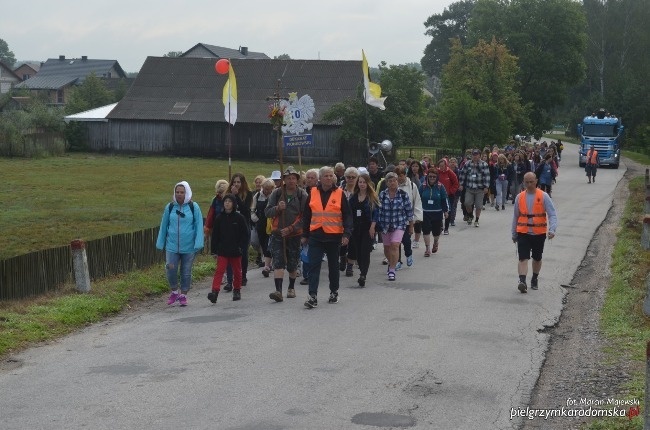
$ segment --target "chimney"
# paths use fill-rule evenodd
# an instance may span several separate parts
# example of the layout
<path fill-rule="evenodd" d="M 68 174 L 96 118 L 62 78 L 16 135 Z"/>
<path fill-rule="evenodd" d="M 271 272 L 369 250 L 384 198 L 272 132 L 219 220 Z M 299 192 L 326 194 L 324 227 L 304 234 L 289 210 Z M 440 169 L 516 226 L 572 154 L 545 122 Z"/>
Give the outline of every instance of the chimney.
<path fill-rule="evenodd" d="M 247 56 L 248 54 L 248 47 L 242 46 L 241 45 L 239 50 L 242 55 Z"/>
<path fill-rule="evenodd" d="M 84 55 L 84 56 L 81 57 L 82 61 L 86 61 L 88 58 L 88 57 Z"/>
<path fill-rule="evenodd" d="M 59 58 L 60 62 L 61 61 L 65 60 L 65 55 L 60 55 Z"/>

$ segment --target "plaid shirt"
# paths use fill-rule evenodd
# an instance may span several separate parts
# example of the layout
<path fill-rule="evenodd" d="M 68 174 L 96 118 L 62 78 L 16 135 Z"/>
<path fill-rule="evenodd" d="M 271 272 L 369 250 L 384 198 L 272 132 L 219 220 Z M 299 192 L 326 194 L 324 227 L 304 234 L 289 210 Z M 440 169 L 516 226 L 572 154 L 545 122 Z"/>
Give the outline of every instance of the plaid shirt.
<path fill-rule="evenodd" d="M 410 199 L 406 192 L 398 188 L 394 199 L 390 198 L 388 188 L 379 194 L 379 214 L 378 219 L 383 231 L 387 231 L 391 226 L 395 229 L 406 230 L 406 225 L 414 220 L 414 216 L 413 207 Z"/>
<path fill-rule="evenodd" d="M 488 164 L 480 159 L 477 164 L 475 164 L 471 161 L 466 162 L 460 171 L 459 180 L 460 184 L 464 185 L 467 189 L 480 189 L 489 188 L 490 182 L 490 170 Z"/>

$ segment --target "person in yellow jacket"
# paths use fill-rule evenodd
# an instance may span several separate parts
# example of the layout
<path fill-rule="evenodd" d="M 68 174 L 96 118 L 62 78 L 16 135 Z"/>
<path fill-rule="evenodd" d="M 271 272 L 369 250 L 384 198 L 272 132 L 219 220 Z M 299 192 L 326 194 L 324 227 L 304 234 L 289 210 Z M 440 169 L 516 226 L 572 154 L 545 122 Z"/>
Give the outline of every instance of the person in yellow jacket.
<path fill-rule="evenodd" d="M 330 296 L 328 302 L 332 304 L 339 302 L 339 249 L 341 245 L 347 246 L 353 227 L 353 217 L 347 200 L 342 189 L 337 187 L 335 183 L 336 179 L 334 168 L 325 165 L 319 172 L 320 182 L 317 187 L 312 187 L 306 202 L 302 220 L 303 222 L 302 244 L 309 244 L 308 259 L 310 263 L 309 290 L 309 298 L 305 303 L 306 308 L 314 308 L 318 306 L 317 295 L 322 260 L 323 254 L 327 255 L 329 274 L 329 280 Z"/>
<path fill-rule="evenodd" d="M 537 187 L 537 176 L 532 172 L 527 172 L 523 179 L 525 190 L 518 194 L 515 199 L 512 226 L 512 240 L 517 244 L 518 252 L 518 273 L 519 277 L 518 290 L 522 293 L 527 293 L 526 279 L 528 271 L 528 260 L 532 257 L 532 267 L 531 290 L 538 290 L 538 276 L 542 266 L 542 255 L 546 238 L 552 239 L 555 235 L 557 224 L 557 215 L 553 202 L 548 194 Z"/>

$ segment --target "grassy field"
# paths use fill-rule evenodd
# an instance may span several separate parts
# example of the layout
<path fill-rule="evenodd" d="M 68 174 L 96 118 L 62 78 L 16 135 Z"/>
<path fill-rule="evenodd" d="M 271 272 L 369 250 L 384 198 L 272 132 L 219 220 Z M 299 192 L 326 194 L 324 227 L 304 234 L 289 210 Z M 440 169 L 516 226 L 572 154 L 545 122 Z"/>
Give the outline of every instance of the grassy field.
<path fill-rule="evenodd" d="M 164 206 L 172 199 L 174 183 L 186 179 L 192 187 L 194 201 L 198 203 L 205 215 L 214 194 L 214 185 L 218 179 L 228 179 L 228 161 L 211 159 L 73 154 L 61 157 L 41 159 L 0 159 L 4 191 L 0 196 L 0 259 L 61 245 L 66 245 L 76 238 L 89 240 L 151 227 L 159 224 Z M 269 163 L 233 162 L 232 173 L 243 172 L 250 184 L 258 173 L 269 177 L 272 170 L 279 170 L 278 165 Z"/>

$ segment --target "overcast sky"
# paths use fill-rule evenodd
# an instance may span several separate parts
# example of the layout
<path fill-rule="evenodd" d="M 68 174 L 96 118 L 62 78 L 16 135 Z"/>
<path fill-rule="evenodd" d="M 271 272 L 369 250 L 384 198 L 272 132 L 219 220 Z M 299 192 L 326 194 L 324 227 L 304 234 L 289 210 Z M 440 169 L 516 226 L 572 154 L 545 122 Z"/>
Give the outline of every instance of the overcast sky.
<path fill-rule="evenodd" d="M 266 53 L 271 58 L 285 53 L 294 59 L 360 60 L 363 48 L 371 68 L 385 60 L 388 64 L 402 64 L 420 61 L 430 38 L 424 35 L 424 21 L 431 15 L 441 13 L 453 0 L 331 0 L 327 1 L 221 0 L 115 0 L 103 2 L 72 0 L 33 0 L 4 9 L 0 17 L 0 39 L 4 39 L 17 60 L 44 60 L 64 55 L 68 58 L 78 58 L 85 54 L 91 59 L 116 59 L 126 72 L 138 72 L 147 56 L 161 56 L 171 51 L 186 51 L 198 43 L 203 43 L 236 49 L 245 45 L 250 51 Z"/>

